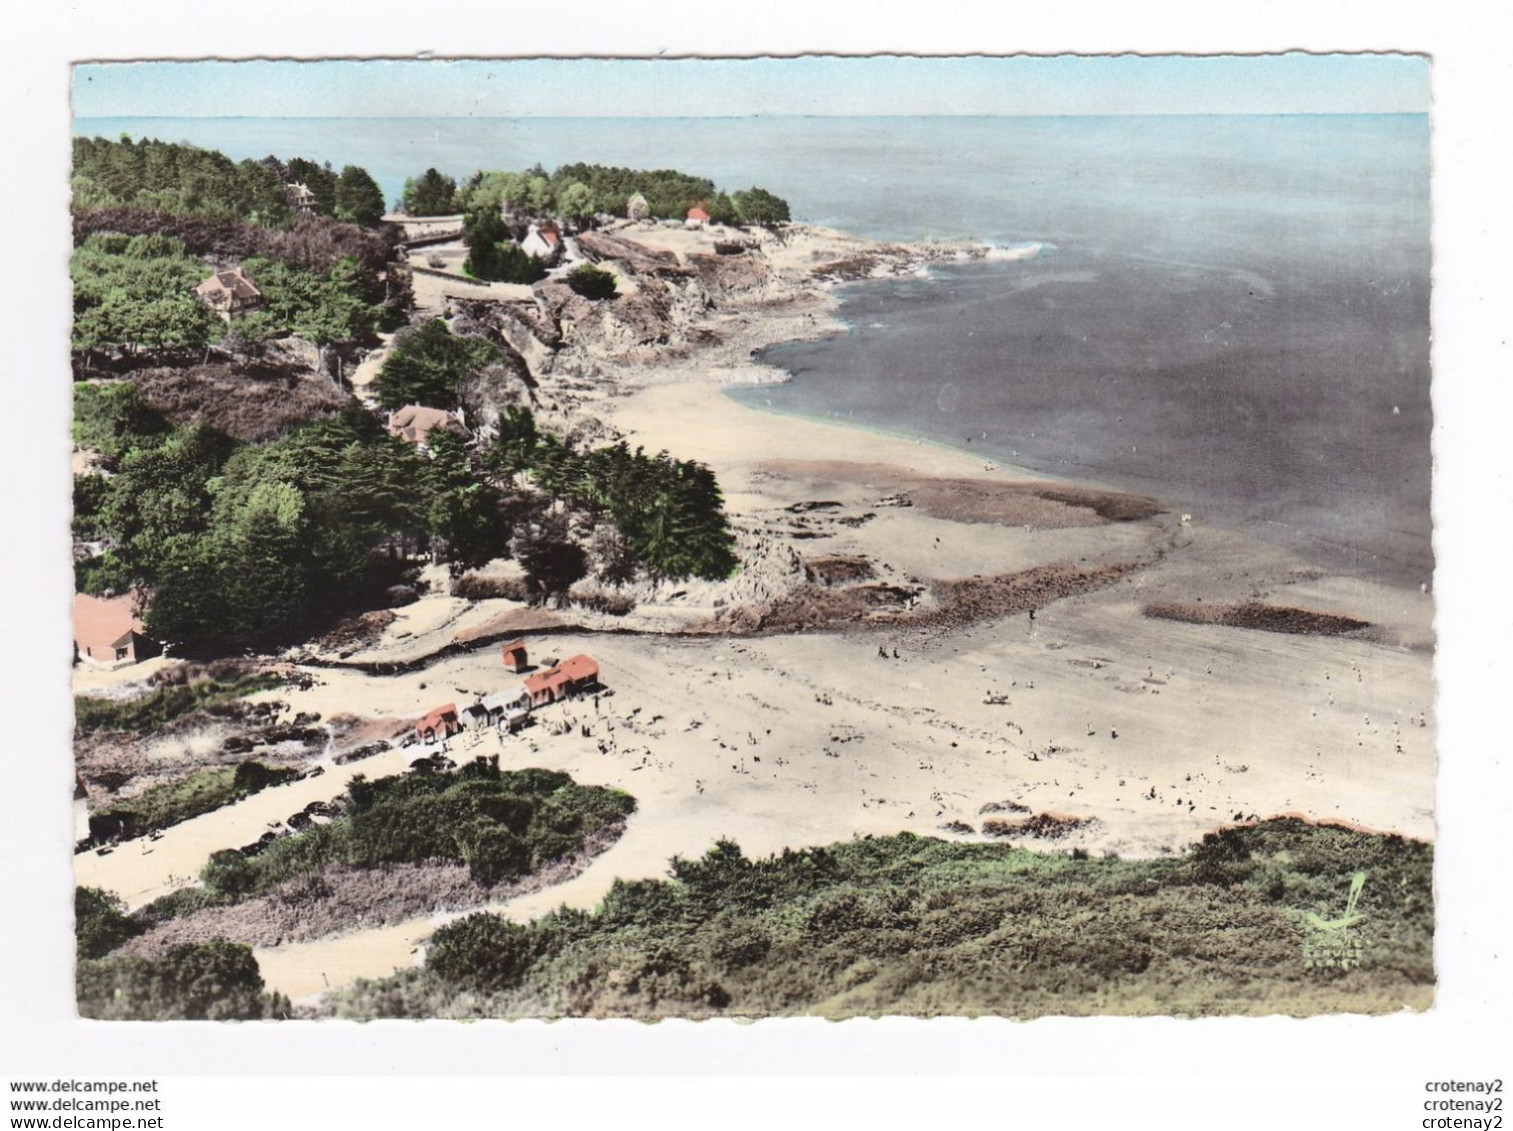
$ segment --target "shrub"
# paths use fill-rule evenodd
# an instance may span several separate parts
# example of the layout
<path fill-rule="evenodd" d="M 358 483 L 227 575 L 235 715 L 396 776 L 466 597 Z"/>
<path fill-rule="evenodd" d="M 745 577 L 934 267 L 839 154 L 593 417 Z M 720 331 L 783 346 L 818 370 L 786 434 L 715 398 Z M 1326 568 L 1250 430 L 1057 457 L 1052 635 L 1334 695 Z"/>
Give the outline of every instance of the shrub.
<path fill-rule="evenodd" d="M 519 578 L 496 578 L 480 576 L 474 573 L 468 573 L 451 581 L 451 594 L 456 597 L 475 601 L 500 598 L 523 602 L 528 601 L 529 593 L 524 581 Z"/>
<path fill-rule="evenodd" d="M 99 958 L 141 932 L 141 927 L 123 913 L 121 902 L 109 893 L 90 887 L 75 887 L 75 933 L 78 958 L 83 959 Z"/>
<path fill-rule="evenodd" d="M 426 954 L 427 967 L 445 982 L 458 988 L 488 991 L 518 985 L 540 954 L 538 937 L 530 928 L 510 922 L 497 915 L 477 913 L 442 927 L 433 936 Z"/>
<path fill-rule="evenodd" d="M 476 760 L 455 771 L 405 774 L 370 781 L 359 775 L 349 783 L 344 817 L 274 840 L 252 857 L 231 849 L 213 853 L 201 873 L 203 897 L 164 897 L 145 911 L 154 922 L 206 906 L 231 904 L 262 893 L 286 881 L 317 872 L 335 863 L 363 869 L 385 864 L 436 861 L 465 862 L 474 881 L 486 886 L 508 881 L 583 850 L 587 837 L 623 821 L 636 807 L 633 798 L 617 790 L 577 785 L 566 773 L 536 769 L 501 772 L 496 758 Z"/>
<path fill-rule="evenodd" d="M 75 698 L 75 726 L 81 732 L 96 730 L 120 730 L 144 733 L 162 730 L 172 723 L 197 710 L 201 710 L 280 685 L 283 678 L 271 673 L 256 673 L 227 679 L 210 678 L 185 684 L 163 686 L 139 698 L 121 701 L 82 696 Z"/>
<path fill-rule="evenodd" d="M 747 1016 L 818 1013 L 830 1016 L 990 1012 L 1018 1016 L 1093 1012 L 1174 1014 L 1383 1012 L 1426 1003 L 1432 981 L 1432 847 L 1403 839 L 1281 819 L 1212 836 L 1182 859 L 1127 861 L 1031 852 L 998 844 L 955 844 L 913 836 L 873 838 L 750 860 L 731 842 L 721 842 L 701 858 L 673 860 L 671 880 L 616 881 L 595 913 L 561 910 L 523 927 L 485 916 L 438 938 L 425 968 L 337 995 L 337 1012 L 373 1018 L 398 1009 L 453 1016 L 705 1016 L 728 1009 Z M 1370 962 L 1348 972 L 1311 970 L 1305 965 L 1306 913 L 1338 915 L 1358 869 L 1370 875 L 1361 899 Z"/>
<path fill-rule="evenodd" d="M 624 616 L 635 610 L 636 602 L 633 597 L 622 593 L 573 591 L 569 596 L 575 605 L 610 616 Z"/>
<path fill-rule="evenodd" d="M 249 946 L 214 940 L 206 944 L 176 947 L 161 958 L 81 959 L 75 971 L 77 1009 L 82 1016 L 105 1020 L 247 1020 L 287 1017 L 290 1011 L 287 999 L 264 993 L 260 972 Z"/>
<path fill-rule="evenodd" d="M 581 264 L 573 269 L 567 276 L 568 286 L 577 294 L 591 300 L 601 300 L 614 298 L 617 294 L 617 282 L 614 273 L 588 264 Z"/>

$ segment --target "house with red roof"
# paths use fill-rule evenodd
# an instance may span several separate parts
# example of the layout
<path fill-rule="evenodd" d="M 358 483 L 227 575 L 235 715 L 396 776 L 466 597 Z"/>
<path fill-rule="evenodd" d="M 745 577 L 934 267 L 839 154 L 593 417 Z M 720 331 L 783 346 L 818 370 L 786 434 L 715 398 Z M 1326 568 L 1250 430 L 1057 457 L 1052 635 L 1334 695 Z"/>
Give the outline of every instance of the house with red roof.
<path fill-rule="evenodd" d="M 549 221 L 529 226 L 527 235 L 520 243 L 520 249 L 527 254 L 549 262 L 554 262 L 560 256 L 562 249 L 562 238 L 560 230 L 554 222 Z"/>
<path fill-rule="evenodd" d="M 464 727 L 454 702 L 434 709 L 426 714 L 416 725 L 416 734 L 420 741 L 426 744 L 442 741 L 460 732 Z"/>
<path fill-rule="evenodd" d="M 137 591 L 107 598 L 83 593 L 75 594 L 73 610 L 74 644 L 76 656 L 81 660 L 113 666 L 130 664 L 157 654 L 160 648 L 144 634 L 140 615 L 144 596 Z"/>
<path fill-rule="evenodd" d="M 240 265 L 228 270 L 218 271 L 195 288 L 195 294 L 228 321 L 236 314 L 252 310 L 262 305 L 263 295 Z"/>
<path fill-rule="evenodd" d="M 581 654 L 572 657 L 548 670 L 528 677 L 523 682 L 533 708 L 538 707 L 591 690 L 599 685 L 599 668 L 596 662 L 586 655 Z"/>
<path fill-rule="evenodd" d="M 439 409 L 412 404 L 390 412 L 387 426 L 390 433 L 415 445 L 423 451 L 427 449 L 429 437 L 438 429 L 451 432 L 466 440 L 471 439 L 471 434 L 463 422 L 461 409 L 454 413 Z"/>

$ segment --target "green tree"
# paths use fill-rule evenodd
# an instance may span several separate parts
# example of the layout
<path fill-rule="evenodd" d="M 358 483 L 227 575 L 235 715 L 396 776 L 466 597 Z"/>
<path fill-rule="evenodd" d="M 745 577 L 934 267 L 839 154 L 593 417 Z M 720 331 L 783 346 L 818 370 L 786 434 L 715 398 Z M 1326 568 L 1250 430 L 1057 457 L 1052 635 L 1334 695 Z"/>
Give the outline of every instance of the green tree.
<path fill-rule="evenodd" d="M 572 181 L 556 193 L 556 209 L 559 214 L 571 220 L 581 222 L 591 218 L 596 211 L 593 191 L 581 181 Z"/>
<path fill-rule="evenodd" d="M 288 482 L 260 481 L 231 506 L 218 506 L 212 545 L 232 631 L 249 632 L 265 626 L 290 623 L 310 607 L 315 591 L 320 588 L 313 533 L 302 491 Z"/>
<path fill-rule="evenodd" d="M 73 348 L 87 356 L 97 351 L 201 350 L 223 332 L 220 320 L 193 292 L 208 273 L 204 264 L 185 254 L 181 243 L 161 239 L 139 242 L 126 237 L 89 236 L 74 252 L 70 265 L 74 291 Z"/>
<path fill-rule="evenodd" d="M 403 194 L 403 203 L 406 210 L 412 216 L 450 215 L 456 203 L 457 185 L 452 177 L 442 174 L 433 167 L 428 169 L 418 180 L 411 178 L 406 181 Z"/>
<path fill-rule="evenodd" d="M 383 195 L 378 185 L 364 168 L 353 165 L 348 165 L 343 168 L 336 187 L 335 202 L 335 213 L 338 219 L 366 227 L 377 227 L 385 211 Z"/>
<path fill-rule="evenodd" d="M 76 448 L 95 450 L 102 454 L 112 470 L 118 469 L 121 458 L 134 448 L 155 446 L 173 431 L 165 417 L 142 398 L 135 384 L 123 381 L 118 383 L 102 385 L 81 384 L 74 386 L 73 437 Z M 108 481 L 97 480 L 102 485 Z"/>
<path fill-rule="evenodd" d="M 255 223 L 270 227 L 285 225 L 293 218 L 285 198 L 283 185 L 275 172 L 259 161 L 248 159 L 237 164 L 233 180 L 235 188 L 231 211 Z"/>
<path fill-rule="evenodd" d="M 520 563 L 526 574 L 526 582 L 533 603 L 544 603 L 552 598 L 561 599 L 575 583 L 588 574 L 588 561 L 586 552 L 569 538 L 565 521 L 556 516 L 550 516 L 517 528 L 511 542 L 511 553 Z"/>
<path fill-rule="evenodd" d="M 532 466 L 540 435 L 530 408 L 511 406 L 505 410 L 499 421 L 496 439 L 486 454 L 485 461 L 489 469 L 498 475 L 511 476 Z"/>
<path fill-rule="evenodd" d="M 502 278 L 499 260 L 501 247 L 509 241 L 509 235 L 497 205 L 476 207 L 464 215 L 464 240 L 469 252 L 463 269 L 480 279 L 492 280 Z"/>
<path fill-rule="evenodd" d="M 705 206 L 712 223 L 724 225 L 737 225 L 740 221 L 740 215 L 731 197 L 726 192 L 719 192 L 710 199 Z"/>
<path fill-rule="evenodd" d="M 295 157 L 286 162 L 286 172 L 289 183 L 303 184 L 314 193 L 317 214 L 329 216 L 336 214 L 338 203 L 338 178 L 329 165 L 323 165 L 303 158 Z"/>
<path fill-rule="evenodd" d="M 318 346 L 320 370 L 326 373 L 329 363 L 329 346 L 372 339 L 382 314 L 374 282 L 351 257 L 339 260 L 325 277 L 269 259 L 248 258 L 243 267 L 263 293 L 263 308 L 239 327 L 242 333 L 269 335 L 288 331 Z"/>
<path fill-rule="evenodd" d="M 501 360 L 500 351 L 487 341 L 453 335 L 442 320 L 435 319 L 399 337 L 393 350 L 376 377 L 376 388 L 379 401 L 385 408 L 396 409 L 411 403 L 442 408 L 457 406 L 459 385 L 470 375 Z"/>
<path fill-rule="evenodd" d="M 474 472 L 462 438 L 450 432 L 434 431 L 428 443 L 431 457 L 426 468 L 429 500 L 428 525 L 438 557 L 448 562 L 454 576 L 481 565 L 507 552 L 508 535 L 502 523 L 498 496 L 491 488 L 480 482 Z"/>
<path fill-rule="evenodd" d="M 786 201 L 758 186 L 734 194 L 733 202 L 742 222 L 751 225 L 769 227 L 781 222 L 786 222 L 790 219 L 789 208 Z"/>

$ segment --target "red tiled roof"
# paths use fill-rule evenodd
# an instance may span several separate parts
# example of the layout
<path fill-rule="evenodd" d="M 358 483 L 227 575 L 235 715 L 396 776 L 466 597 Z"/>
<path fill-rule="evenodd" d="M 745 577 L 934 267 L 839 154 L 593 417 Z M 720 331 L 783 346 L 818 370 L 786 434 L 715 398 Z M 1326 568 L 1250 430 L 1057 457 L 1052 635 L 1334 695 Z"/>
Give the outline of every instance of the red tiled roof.
<path fill-rule="evenodd" d="M 703 208 L 695 207 L 688 210 L 686 218 L 690 220 L 707 221 L 710 219 L 709 215 Z"/>
<path fill-rule="evenodd" d="M 558 688 L 569 683 L 575 683 L 598 678 L 599 670 L 597 663 L 587 656 L 581 654 L 570 658 L 544 672 L 529 676 L 523 681 L 526 688 L 534 696 L 545 690 Z"/>
<path fill-rule="evenodd" d="M 253 300 L 261 297 L 261 293 L 240 267 L 228 270 L 219 271 L 196 287 L 196 294 L 205 297 L 224 294 L 240 300 Z"/>
<path fill-rule="evenodd" d="M 434 709 L 425 715 L 417 725 L 417 731 L 440 730 L 446 722 L 450 721 L 455 723 L 457 719 L 457 709 L 454 702 Z"/>
<path fill-rule="evenodd" d="M 103 598 L 77 592 L 74 599 L 73 614 L 74 641 L 81 651 L 90 652 L 98 650 L 111 652 L 133 633 L 142 634 L 143 625 L 135 613 L 138 596 L 130 593 L 112 598 Z"/>
<path fill-rule="evenodd" d="M 554 668 L 547 671 L 526 677 L 523 683 L 527 690 L 533 697 L 542 691 L 559 687 L 568 682 L 570 678 L 558 668 Z"/>
<path fill-rule="evenodd" d="M 391 433 L 413 443 L 425 442 L 430 433 L 438 428 L 446 428 L 466 437 L 467 431 L 454 415 L 441 409 L 415 405 L 407 405 L 390 414 L 388 428 Z"/>
<path fill-rule="evenodd" d="M 574 681 L 578 681 L 598 677 L 599 671 L 598 664 L 587 655 L 579 654 L 559 664 L 557 669 Z"/>

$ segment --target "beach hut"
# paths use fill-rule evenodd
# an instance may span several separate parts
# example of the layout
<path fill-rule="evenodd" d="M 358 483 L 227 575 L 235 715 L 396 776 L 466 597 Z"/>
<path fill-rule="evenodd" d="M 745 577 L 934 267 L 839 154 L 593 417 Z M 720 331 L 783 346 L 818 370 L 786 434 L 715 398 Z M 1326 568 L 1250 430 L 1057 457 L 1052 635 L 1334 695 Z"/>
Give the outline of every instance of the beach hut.
<path fill-rule="evenodd" d="M 599 669 L 597 663 L 588 656 L 580 654 L 570 658 L 545 672 L 528 677 L 523 683 L 532 707 L 538 707 L 591 690 L 599 685 Z"/>
<path fill-rule="evenodd" d="M 697 206 L 688 210 L 685 220 L 685 226 L 691 228 L 701 228 L 709 222 L 711 216 L 702 208 Z"/>
<path fill-rule="evenodd" d="M 416 734 L 422 743 L 429 744 L 449 738 L 462 730 L 463 724 L 454 703 L 449 703 L 427 713 L 416 725 Z"/>
<path fill-rule="evenodd" d="M 462 720 L 469 729 L 477 731 L 486 728 L 491 722 L 488 710 L 482 701 L 470 705 L 462 710 Z"/>
<path fill-rule="evenodd" d="M 522 687 L 517 687 L 483 698 L 482 705 L 488 713 L 490 725 L 502 726 L 512 732 L 523 726 L 529 715 L 531 702 L 528 692 Z"/>
<path fill-rule="evenodd" d="M 505 643 L 502 647 L 502 659 L 504 667 L 512 673 L 521 673 L 529 667 L 525 642 L 520 639 Z"/>

